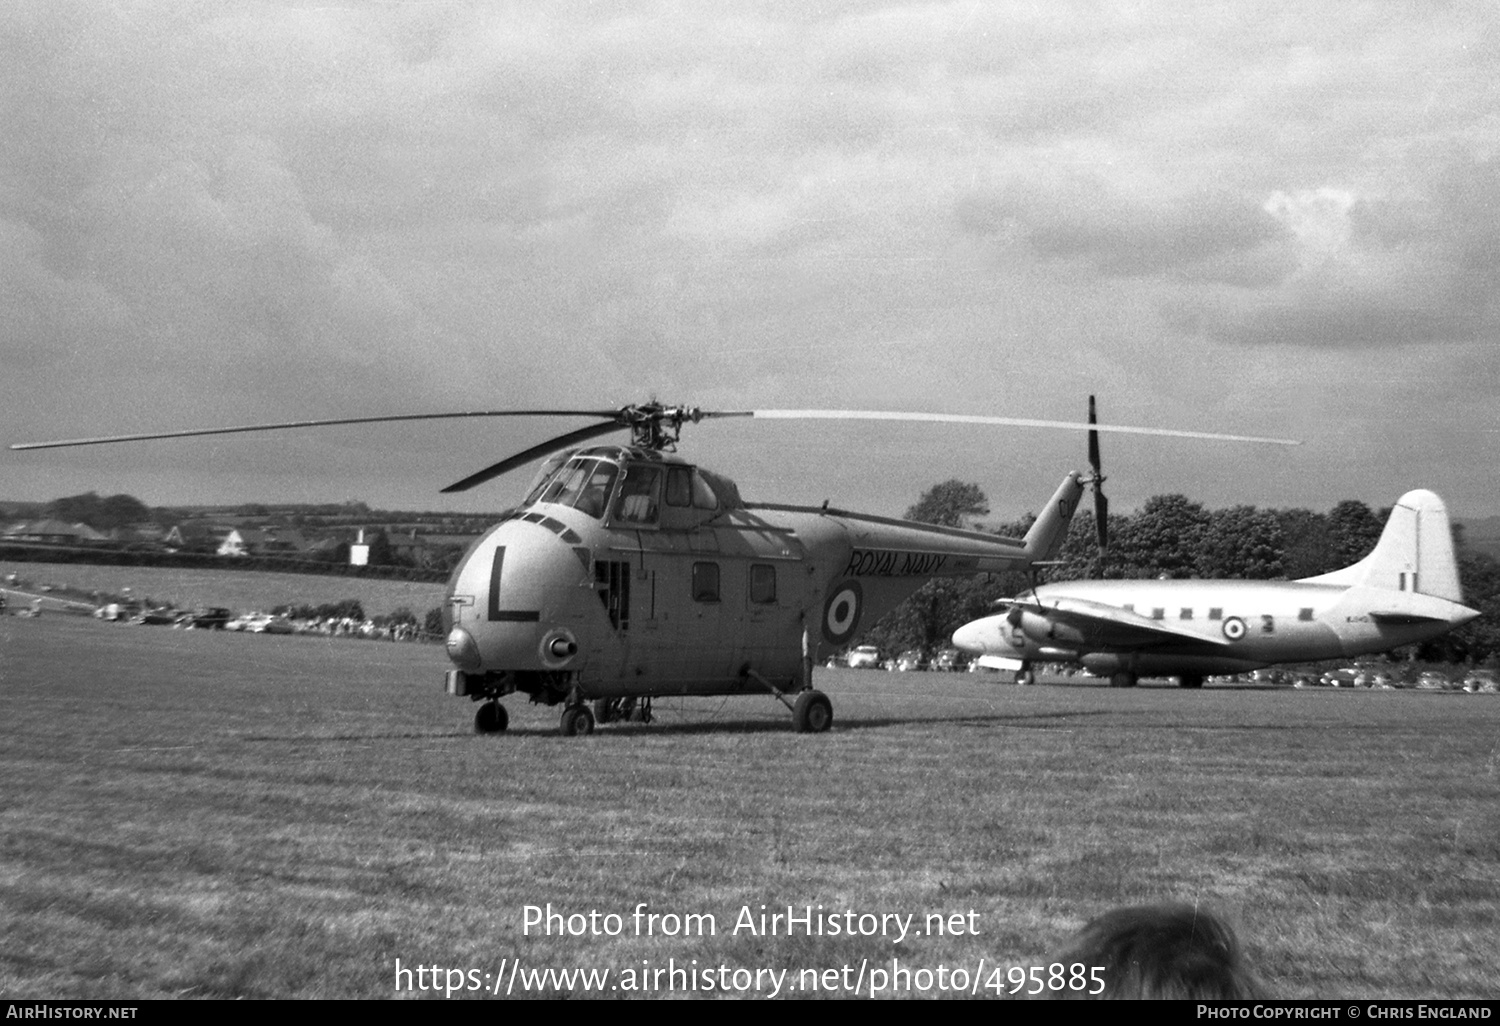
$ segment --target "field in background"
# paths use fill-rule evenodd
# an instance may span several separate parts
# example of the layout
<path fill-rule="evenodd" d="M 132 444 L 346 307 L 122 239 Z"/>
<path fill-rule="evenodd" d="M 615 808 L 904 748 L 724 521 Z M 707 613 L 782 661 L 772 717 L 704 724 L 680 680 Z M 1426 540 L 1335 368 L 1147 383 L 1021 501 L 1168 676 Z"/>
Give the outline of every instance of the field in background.
<path fill-rule="evenodd" d="M 0 563 L 0 574 L 15 573 L 38 584 L 47 584 L 79 591 L 119 594 L 127 587 L 136 596 L 186 609 L 208 606 L 226 606 L 238 612 L 267 611 L 282 604 L 317 605 L 358 598 L 368 616 L 386 615 L 404 606 L 421 619 L 429 609 L 441 605 L 445 585 L 438 583 L 236 570 L 34 563 Z"/>
<path fill-rule="evenodd" d="M 672 967 L 789 970 L 887 967 L 986 973 L 1033 965 L 1082 921 L 1120 903 L 1197 901 L 1228 915 L 1274 995 L 1289 997 L 1495 997 L 1494 925 L 1500 915 L 1500 701 L 1491 695 L 1222 687 L 1113 689 L 1088 683 L 1017 688 L 991 675 L 818 671 L 836 713 L 830 734 L 793 735 L 785 711 L 768 699 L 660 701 L 655 725 L 607 727 L 587 739 L 557 737 L 557 711 L 510 698 L 512 732 L 491 738 L 471 734 L 472 704 L 442 695 L 442 655 L 431 647 L 126 627 L 84 618 L 0 619 L 0 995 L 7 997 L 392 997 L 397 964 L 477 972 L 456 979 L 489 987 L 512 970 L 610 970 L 617 987 L 628 972 Z M 742 908 L 760 907 L 969 916 L 978 935 L 786 938 L 730 932 Z M 549 936 L 523 925 L 527 905 L 559 912 L 622 916 L 620 936 Z M 641 902 L 654 914 L 714 916 L 714 936 L 635 936 L 630 915 Z"/>

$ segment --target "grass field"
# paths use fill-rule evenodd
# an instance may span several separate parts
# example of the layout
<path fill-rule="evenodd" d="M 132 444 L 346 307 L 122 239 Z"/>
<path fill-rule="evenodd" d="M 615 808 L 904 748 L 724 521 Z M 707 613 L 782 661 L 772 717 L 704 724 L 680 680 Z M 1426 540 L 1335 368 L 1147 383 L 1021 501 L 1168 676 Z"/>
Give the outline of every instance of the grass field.
<path fill-rule="evenodd" d="M 322 605 L 358 598 L 368 616 L 386 615 L 404 606 L 421 618 L 428 610 L 441 604 L 445 585 L 438 583 L 204 568 L 184 568 L 32 563 L 7 563 L 0 566 L 0 573 L 14 572 L 24 579 L 86 593 L 92 591 L 118 595 L 124 590 L 158 605 L 169 604 L 186 609 L 208 606 L 226 606 L 238 612 L 266 611 L 283 604 Z"/>
<path fill-rule="evenodd" d="M 1111 690 L 1093 683 L 1016 688 L 990 676 L 819 670 L 836 712 L 830 734 L 797 736 L 772 700 L 660 702 L 656 725 L 608 727 L 585 739 L 556 736 L 557 711 L 510 698 L 511 732 L 488 738 L 471 733 L 472 705 L 441 693 L 442 651 L 432 646 L 125 627 L 81 618 L 1 618 L 0 635 L 0 997 L 393 997 L 399 959 L 408 984 L 590 993 L 582 981 L 534 980 L 534 970 L 611 970 L 605 994 L 665 993 L 675 978 L 651 970 L 727 968 L 718 981 L 808 986 L 803 969 L 891 969 L 893 959 L 912 973 L 902 994 L 941 996 L 960 968 L 981 994 L 1007 989 L 1005 970 L 1035 964 L 1084 920 L 1116 905 L 1163 900 L 1200 902 L 1228 916 L 1272 993 L 1286 997 L 1492 997 L 1500 993 L 1494 959 L 1500 910 L 1500 699 L 1483 694 L 1220 688 Z M 836 912 L 937 914 L 963 931 L 895 937 L 768 936 L 733 930 L 742 908 Z M 552 906 L 619 935 L 549 936 L 526 925 L 526 908 Z M 715 935 L 687 936 L 659 917 L 652 936 L 637 936 L 631 912 L 645 902 L 647 914 L 714 916 Z"/>

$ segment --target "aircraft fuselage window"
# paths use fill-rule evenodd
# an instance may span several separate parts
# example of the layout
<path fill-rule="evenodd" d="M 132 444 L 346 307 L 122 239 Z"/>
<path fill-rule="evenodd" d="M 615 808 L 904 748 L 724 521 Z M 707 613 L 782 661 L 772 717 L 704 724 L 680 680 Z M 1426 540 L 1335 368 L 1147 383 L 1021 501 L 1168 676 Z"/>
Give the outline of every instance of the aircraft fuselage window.
<path fill-rule="evenodd" d="M 776 600 L 776 574 L 774 565 L 764 564 L 752 564 L 750 568 L 750 601 L 754 604 L 774 604 Z"/>
<path fill-rule="evenodd" d="M 1180 614 L 1180 619 L 1185 620 L 1193 620 L 1193 608 L 1182 608 Z"/>
<path fill-rule="evenodd" d="M 1218 607 L 1209 608 L 1208 619 L 1216 621 L 1223 619 L 1223 613 L 1222 608 Z"/>
<path fill-rule="evenodd" d="M 1164 615 L 1165 613 L 1164 608 L 1158 607 L 1153 609 L 1152 615 L 1152 619 L 1159 620 L 1164 619 Z"/>
<path fill-rule="evenodd" d="M 1275 629 L 1274 617 L 1271 615 L 1262 615 L 1262 632 L 1266 634 L 1270 634 L 1274 633 Z"/>
<path fill-rule="evenodd" d="M 624 478 L 620 486 L 614 514 L 616 520 L 626 524 L 639 524 L 656 523 L 658 516 L 662 474 L 660 467 L 634 464 L 626 467 Z"/>
<path fill-rule="evenodd" d="M 1299 610 L 1298 619 L 1304 621 L 1311 621 L 1314 617 L 1314 611 L 1312 607 L 1304 607 Z"/>
<path fill-rule="evenodd" d="M 697 562 L 693 564 L 692 581 L 692 591 L 694 600 L 702 603 L 718 602 L 720 598 L 719 564 L 710 562 Z"/>

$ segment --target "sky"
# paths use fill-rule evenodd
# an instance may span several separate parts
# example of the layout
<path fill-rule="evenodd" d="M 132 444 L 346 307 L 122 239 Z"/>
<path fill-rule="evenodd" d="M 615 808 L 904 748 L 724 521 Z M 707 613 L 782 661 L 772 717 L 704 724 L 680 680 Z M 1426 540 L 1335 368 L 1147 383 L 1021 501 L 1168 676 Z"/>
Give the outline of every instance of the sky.
<path fill-rule="evenodd" d="M 1119 434 L 1102 440 L 1112 509 L 1129 512 L 1155 494 L 1182 493 L 1205 505 L 1328 508 L 1347 498 L 1387 507 L 1412 487 L 1437 490 L 1457 517 L 1500 514 L 1500 14 L 1490 2 L 985 2 L 322 2 L 27 0 L 0 6 L 0 443 L 309 419 L 499 409 L 608 409 L 651 399 L 715 410 L 838 408 L 1081 420 L 1092 393 L 1105 423 L 1301 439 L 1298 448 Z M 0 454 L 0 500 L 127 492 L 150 504 L 363 501 L 379 509 L 502 510 L 525 493 L 525 471 L 453 497 L 438 490 L 493 461 L 587 422 L 526 419 L 395 424 Z M 1079 432 L 951 425 L 723 420 L 684 428 L 681 455 L 735 479 L 749 501 L 816 503 L 897 516 L 933 484 L 955 477 L 982 487 L 998 523 L 1040 508 L 1066 471 L 1087 466 Z"/>

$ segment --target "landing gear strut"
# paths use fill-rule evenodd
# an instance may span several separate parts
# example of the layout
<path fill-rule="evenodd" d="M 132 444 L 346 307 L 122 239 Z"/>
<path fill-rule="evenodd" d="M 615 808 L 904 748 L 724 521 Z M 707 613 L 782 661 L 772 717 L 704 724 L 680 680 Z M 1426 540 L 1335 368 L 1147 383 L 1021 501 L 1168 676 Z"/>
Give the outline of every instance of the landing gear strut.
<path fill-rule="evenodd" d="M 1132 688 L 1136 686 L 1138 679 L 1135 673 L 1128 671 L 1117 671 L 1111 675 L 1110 684 L 1111 688 Z"/>
<path fill-rule="evenodd" d="M 1181 688 L 1195 689 L 1203 687 L 1204 679 L 1203 675 L 1183 675 L 1179 677 L 1179 684 Z"/>

